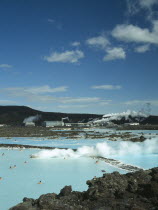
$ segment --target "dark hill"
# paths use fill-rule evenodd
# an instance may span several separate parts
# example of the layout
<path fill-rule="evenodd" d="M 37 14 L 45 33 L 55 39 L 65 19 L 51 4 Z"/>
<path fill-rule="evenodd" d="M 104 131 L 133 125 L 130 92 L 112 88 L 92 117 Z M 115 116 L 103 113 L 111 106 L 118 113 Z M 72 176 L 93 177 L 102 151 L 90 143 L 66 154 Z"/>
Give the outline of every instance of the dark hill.
<path fill-rule="evenodd" d="M 22 124 L 24 119 L 30 116 L 41 115 L 41 121 L 57 120 L 61 120 L 61 118 L 68 117 L 71 123 L 72 122 L 88 122 L 89 119 L 100 118 L 102 117 L 102 115 L 88 114 L 79 114 L 75 113 L 73 114 L 67 113 L 49 112 L 44 112 L 30 108 L 31 107 L 21 106 L 0 106 L 0 124 L 15 125 L 20 125 Z"/>
<path fill-rule="evenodd" d="M 158 125 L 158 116 L 156 116 L 150 115 L 149 117 L 143 120 L 142 124 L 147 124 Z"/>

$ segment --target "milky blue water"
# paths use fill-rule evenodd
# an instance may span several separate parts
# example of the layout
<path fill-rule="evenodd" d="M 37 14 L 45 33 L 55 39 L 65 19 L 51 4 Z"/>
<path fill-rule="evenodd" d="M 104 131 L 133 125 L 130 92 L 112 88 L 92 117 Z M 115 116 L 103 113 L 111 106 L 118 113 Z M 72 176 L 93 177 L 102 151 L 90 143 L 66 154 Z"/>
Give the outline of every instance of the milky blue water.
<path fill-rule="evenodd" d="M 122 162 L 126 163 L 127 164 L 134 165 L 140 167 L 144 169 L 149 169 L 154 167 L 158 167 L 158 154 L 148 154 L 142 155 L 144 154 L 139 155 L 141 154 L 133 154 L 135 155 L 130 156 L 132 155 L 125 155 L 127 156 L 121 155 L 112 155 L 111 158 L 119 160 Z"/>
<path fill-rule="evenodd" d="M 38 154 L 42 150 L 36 149 L 23 149 L 22 151 L 18 149 L 0 149 L 0 177 L 3 177 L 0 181 L 0 210 L 6 210 L 10 207 L 22 201 L 24 197 L 38 198 L 41 194 L 54 192 L 59 193 L 60 189 L 67 185 L 72 185 L 73 190 L 83 191 L 87 189 L 86 181 L 93 178 L 95 176 L 102 176 L 103 172 L 100 170 L 104 170 L 108 173 L 118 170 L 121 173 L 126 173 L 127 171 L 109 165 L 102 161 L 100 161 L 97 165 L 95 160 L 89 157 L 92 154 L 115 159 L 127 164 L 135 165 L 140 167 L 146 169 L 158 166 L 158 131 L 142 131 L 128 131 L 135 134 L 142 133 L 149 139 L 144 142 L 139 142 L 135 143 L 131 142 L 115 141 L 108 141 L 108 139 L 67 139 L 63 138 L 59 139 L 37 138 L 19 138 L 15 137 L 10 139 L 0 138 L 0 143 L 11 144 L 33 145 L 57 147 L 62 148 L 79 149 L 78 156 L 71 155 L 65 158 L 59 154 L 53 159 L 49 154 L 46 158 L 42 156 L 39 158 L 34 159 L 30 158 L 30 154 Z M 105 129 L 100 129 L 95 132 L 101 131 L 108 132 Z M 10 167 L 15 165 L 17 167 L 10 169 Z M 43 184 L 36 184 L 41 180 Z M 87 155 L 86 151 L 90 152 L 90 155 Z M 84 145 L 86 148 L 81 149 Z M 109 132 L 113 132 L 110 129 Z M 128 132 L 127 130 L 122 132 Z M 6 154 L 2 156 L 3 153 Z M 27 161 L 27 163 L 23 162 Z"/>
<path fill-rule="evenodd" d="M 135 134 L 141 133 L 148 134 L 149 133 L 154 134 L 158 134 L 158 130 L 118 130 L 114 129 L 100 128 L 87 128 L 89 129 L 85 129 L 85 131 L 93 131 L 103 133 L 107 133 L 105 132 L 112 133 L 126 133 L 124 132 L 137 133 Z"/>
<path fill-rule="evenodd" d="M 53 193 L 51 192 L 59 193 L 62 188 L 66 185 L 72 185 L 73 190 L 82 191 L 87 189 L 86 181 L 93 178 L 95 176 L 102 176 L 103 172 L 100 171 L 105 169 L 108 173 L 116 170 L 121 173 L 125 173 L 126 171 L 115 168 L 109 165 L 102 161 L 99 162 L 99 164 L 95 164 L 96 160 L 89 158 L 71 158 L 65 159 L 61 158 L 41 159 L 31 159 L 30 156 L 31 154 L 39 152 L 41 150 L 27 149 L 21 151 L 17 149 L 10 150 L 4 149 L 0 149 L 0 175 L 3 179 L 0 182 L 0 210 L 6 210 L 10 207 L 22 201 L 24 197 L 38 198 L 41 194 L 46 193 Z M 13 166 L 16 165 L 16 168 L 10 169 L 10 166 Z M 40 181 L 44 184 L 36 184 Z M 2 156 L 3 152 L 5 155 Z M 27 163 L 24 162 L 27 161 Z"/>
<path fill-rule="evenodd" d="M 15 138 L 8 139 L 4 138 L 0 138 L 0 143 L 3 144 L 3 143 L 8 144 L 17 144 L 26 145 L 43 146 L 57 147 L 62 148 L 70 148 L 75 149 L 79 147 L 87 145 L 87 146 L 91 146 L 95 145 L 99 142 L 103 142 L 106 140 L 104 139 L 67 139 L 63 138 L 59 139 L 55 139 L 39 138 L 35 138 L 17 137 L 13 137 Z"/>

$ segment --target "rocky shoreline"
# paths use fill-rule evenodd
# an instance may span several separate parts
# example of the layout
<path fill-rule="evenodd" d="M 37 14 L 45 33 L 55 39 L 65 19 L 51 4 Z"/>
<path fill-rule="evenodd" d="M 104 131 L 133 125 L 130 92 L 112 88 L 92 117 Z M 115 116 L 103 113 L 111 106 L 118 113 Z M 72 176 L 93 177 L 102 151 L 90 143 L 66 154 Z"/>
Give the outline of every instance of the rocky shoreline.
<path fill-rule="evenodd" d="M 158 130 L 158 125 L 156 124 L 151 125 L 147 124 L 145 125 L 132 125 L 134 126 L 130 125 L 120 125 L 118 128 L 118 130 Z"/>
<path fill-rule="evenodd" d="M 85 139 L 106 139 L 112 141 L 117 141 L 115 140 L 120 139 L 123 141 L 142 142 L 146 140 L 146 139 L 141 133 L 139 134 L 134 134 L 130 132 L 116 132 L 114 129 L 113 132 L 108 131 L 102 132 L 101 130 L 96 132 L 94 128 L 88 130 L 83 128 L 55 128 L 33 127 L 22 127 L 14 126 L 16 127 L 9 126 L 7 127 L 0 127 L 0 137 L 7 139 L 18 137 L 42 138 L 43 140 L 56 139 L 64 138 L 67 139 L 78 139 L 76 140 Z"/>
<path fill-rule="evenodd" d="M 0 144 L 0 148 L 14 149 L 12 148 L 17 149 L 15 148 L 19 149 L 17 148 L 22 149 L 44 149 L 49 150 L 56 149 L 56 147 L 41 146 L 28 145 L 16 144 Z M 66 148 L 58 148 L 61 149 L 68 149 Z M 75 151 L 76 151 L 76 149 L 72 149 Z"/>
<path fill-rule="evenodd" d="M 87 182 L 88 190 L 83 192 L 72 191 L 71 186 L 66 186 L 61 190 L 59 194 L 51 193 L 41 195 L 38 199 L 26 198 L 23 199 L 23 202 L 9 209 L 12 210 L 61 210 L 59 209 L 66 210 L 115 210 L 158 210 L 158 168 L 153 168 L 149 170 L 140 170 L 133 173 L 129 173 L 122 175 L 117 172 L 114 172 L 110 174 L 103 174 L 103 177 L 98 178 L 94 178 Z"/>
<path fill-rule="evenodd" d="M 99 160 L 101 160 L 105 162 L 106 162 L 106 163 L 118 168 L 131 172 L 136 172 L 134 171 L 142 170 L 142 168 L 135 166 L 126 164 L 121 162 L 117 160 L 107 158 L 101 157 L 93 157 Z"/>

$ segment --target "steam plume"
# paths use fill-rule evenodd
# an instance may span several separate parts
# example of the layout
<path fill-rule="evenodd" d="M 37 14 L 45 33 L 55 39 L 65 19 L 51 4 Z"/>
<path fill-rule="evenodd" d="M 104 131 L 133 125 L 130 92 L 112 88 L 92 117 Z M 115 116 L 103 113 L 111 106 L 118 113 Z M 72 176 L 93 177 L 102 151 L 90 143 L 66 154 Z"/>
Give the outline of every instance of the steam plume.
<path fill-rule="evenodd" d="M 30 122 L 37 122 L 41 117 L 41 115 L 37 115 L 35 116 L 31 116 L 27 118 L 24 119 L 23 123 Z"/>
<path fill-rule="evenodd" d="M 139 122 L 143 119 L 148 117 L 148 115 L 146 113 L 142 112 L 138 111 L 140 112 L 132 111 L 128 110 L 127 112 L 117 113 L 113 113 L 104 115 L 102 119 L 100 120 L 95 120 L 94 123 L 105 123 L 115 120 L 122 120 L 120 119 L 125 118 L 126 121 L 127 119 L 130 123 L 132 120 L 131 121 L 131 117 L 135 119 L 135 121 Z"/>
<path fill-rule="evenodd" d="M 95 144 L 97 145 L 93 147 L 85 146 L 78 148 L 77 151 L 75 151 L 71 149 L 57 149 L 57 148 L 50 151 L 46 150 L 44 150 L 38 153 L 32 155 L 32 157 L 37 158 L 77 158 L 82 157 L 99 156 L 109 158 L 113 155 L 126 155 L 149 154 L 158 153 L 158 138 L 152 138 L 154 139 L 143 141 L 145 142 L 132 143 L 134 142 L 115 142 L 115 147 L 107 143 L 107 142 Z"/>

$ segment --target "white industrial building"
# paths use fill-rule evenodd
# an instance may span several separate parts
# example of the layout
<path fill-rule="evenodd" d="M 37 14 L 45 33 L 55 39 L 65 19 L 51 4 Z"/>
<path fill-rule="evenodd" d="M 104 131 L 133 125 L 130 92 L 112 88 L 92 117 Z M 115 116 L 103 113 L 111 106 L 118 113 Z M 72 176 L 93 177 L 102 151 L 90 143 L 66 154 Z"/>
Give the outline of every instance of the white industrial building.
<path fill-rule="evenodd" d="M 61 121 L 45 121 L 41 124 L 45 127 L 57 127 L 64 126 L 64 123 Z"/>
<path fill-rule="evenodd" d="M 137 126 L 141 124 L 138 122 L 133 122 L 131 123 L 124 123 L 124 126 Z"/>
<path fill-rule="evenodd" d="M 134 123 L 133 123 L 128 124 L 134 126 L 141 125 L 137 122 L 136 124 L 136 122 Z"/>
<path fill-rule="evenodd" d="M 64 125 L 68 127 L 87 127 L 90 126 L 86 123 L 65 123 Z"/>
<path fill-rule="evenodd" d="M 25 126 L 30 127 L 35 126 L 35 123 L 33 122 L 25 122 L 25 124 L 24 122 Z"/>

